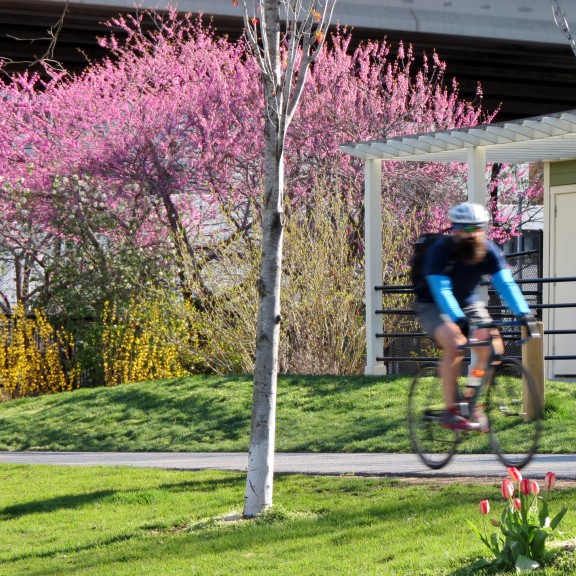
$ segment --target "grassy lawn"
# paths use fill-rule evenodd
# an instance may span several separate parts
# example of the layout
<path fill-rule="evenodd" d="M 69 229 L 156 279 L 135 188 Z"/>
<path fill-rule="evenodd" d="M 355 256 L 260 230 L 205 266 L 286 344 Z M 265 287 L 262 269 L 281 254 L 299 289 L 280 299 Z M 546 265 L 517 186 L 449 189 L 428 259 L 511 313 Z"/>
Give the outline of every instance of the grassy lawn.
<path fill-rule="evenodd" d="M 499 485 L 435 484 L 414 485 L 402 480 L 346 477 L 277 476 L 275 483 L 275 505 L 272 511 L 258 520 L 235 520 L 242 508 L 245 475 L 226 472 L 191 472 L 113 467 L 60 467 L 17 465 L 0 465 L 0 575 L 5 576 L 97 575 L 102 576 L 162 576 L 327 575 L 403 575 L 464 576 L 466 567 L 485 553 L 479 540 L 472 533 L 465 519 L 482 526 L 478 508 L 479 499 L 490 498 L 495 519 L 502 509 Z M 539 575 L 575 574 L 576 568 L 574 553 L 565 552 Z M 551 503 L 552 512 L 573 504 L 576 490 L 564 488 L 555 491 Z M 573 531 L 576 527 L 576 514 L 570 509 L 560 527 Z"/>
<path fill-rule="evenodd" d="M 253 381 L 250 376 L 198 376 L 181 379 L 125 385 L 114 388 L 83 389 L 72 392 L 0 403 L 0 450 L 134 451 L 244 451 L 248 449 Z M 410 377 L 331 377 L 281 376 L 278 385 L 277 450 L 282 452 L 410 452 L 406 421 L 406 406 Z M 546 420 L 541 452 L 570 453 L 576 449 L 576 384 L 549 382 L 546 386 Z M 487 435 L 474 435 L 460 446 L 459 452 L 490 452 Z"/>
<path fill-rule="evenodd" d="M 499 482 L 487 485 L 434 482 L 419 484 L 389 478 L 325 477 L 280 474 L 275 478 L 274 509 L 257 520 L 241 520 L 245 474 L 213 471 L 198 472 L 117 467 L 67 467 L 0 464 L 0 576 L 42 576 L 61 575 L 136 576 L 353 575 L 437 575 L 464 576 L 472 561 L 487 554 L 466 523 L 466 518 L 482 525 L 477 502 L 487 497 L 492 503 L 492 517 L 497 519 L 502 509 Z M 93 389 L 0 403 L 0 450 L 244 451 L 248 448 L 252 379 L 247 376 L 219 377 L 209 376 Z M 409 378 L 337 377 L 280 377 L 278 408 L 278 451 L 409 451 L 405 417 Z M 543 449 L 549 452 L 573 452 L 576 444 L 574 384 L 548 383 L 547 388 L 546 427 Z M 553 493 L 552 514 L 565 505 L 570 509 L 561 526 L 568 540 L 576 531 L 575 488 L 565 486 Z M 561 553 L 540 575 L 576 574 L 576 556 L 569 551 Z M 465 450 L 489 451 L 484 434 L 461 446 Z"/>

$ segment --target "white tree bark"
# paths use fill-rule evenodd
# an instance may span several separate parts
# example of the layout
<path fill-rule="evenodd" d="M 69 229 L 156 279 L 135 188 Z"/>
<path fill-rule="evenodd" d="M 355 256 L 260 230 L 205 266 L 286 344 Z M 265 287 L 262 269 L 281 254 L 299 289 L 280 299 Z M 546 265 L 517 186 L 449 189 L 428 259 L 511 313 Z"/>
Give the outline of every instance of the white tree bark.
<path fill-rule="evenodd" d="M 244 0 L 244 14 L 246 32 L 262 74 L 265 100 L 265 162 L 262 255 L 259 283 L 259 305 L 253 392 L 252 422 L 244 510 L 244 517 L 253 517 L 272 506 L 278 357 L 281 318 L 280 295 L 284 217 L 283 205 L 284 189 L 284 144 L 287 129 L 296 109 L 306 80 L 308 68 L 319 52 L 336 0 L 254 0 L 251 16 Z M 282 15 L 284 20 L 286 46 L 285 65 L 281 66 L 280 33 Z M 301 48 L 303 57 L 298 61 L 298 52 Z"/>

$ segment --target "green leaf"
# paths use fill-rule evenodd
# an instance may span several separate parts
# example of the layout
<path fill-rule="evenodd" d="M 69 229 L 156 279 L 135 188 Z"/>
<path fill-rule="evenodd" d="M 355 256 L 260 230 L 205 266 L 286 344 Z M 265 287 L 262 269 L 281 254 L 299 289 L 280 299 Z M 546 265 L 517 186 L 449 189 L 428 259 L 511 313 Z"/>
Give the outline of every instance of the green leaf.
<path fill-rule="evenodd" d="M 468 520 L 466 520 L 467 523 L 471 529 L 478 537 L 482 539 L 483 537 L 483 536 L 480 531 L 473 523 Z"/>
<path fill-rule="evenodd" d="M 503 534 L 508 538 L 524 546 L 526 546 L 528 542 L 527 541 L 526 535 L 519 532 L 514 531 L 502 530 Z"/>
<path fill-rule="evenodd" d="M 468 524 L 472 531 L 473 531 L 489 550 L 493 551 L 489 541 L 487 539 L 473 523 L 468 520 L 466 520 Z"/>
<path fill-rule="evenodd" d="M 552 520 L 550 524 L 551 529 L 555 529 L 556 527 L 560 522 L 566 513 L 567 512 L 567 508 L 563 508 Z"/>
<path fill-rule="evenodd" d="M 479 559 L 467 567 L 466 566 L 465 570 L 467 574 L 472 574 L 482 569 L 492 565 L 494 563 L 491 561 L 489 561 L 485 559 Z"/>
<path fill-rule="evenodd" d="M 540 558 L 544 554 L 545 550 L 545 543 L 546 539 L 549 534 L 546 530 L 538 530 L 533 533 L 532 541 L 530 546 L 531 552 L 531 556 L 535 558 Z"/>
<path fill-rule="evenodd" d="M 540 564 L 534 560 L 522 555 L 519 555 L 516 564 L 516 568 L 517 572 L 528 571 L 532 571 L 540 568 Z"/>
<path fill-rule="evenodd" d="M 497 533 L 492 533 L 490 539 L 491 543 L 490 547 L 492 551 L 497 557 L 500 553 L 500 545 L 499 538 Z"/>
<path fill-rule="evenodd" d="M 541 508 L 539 516 L 540 524 L 542 526 L 546 525 L 546 519 L 549 515 L 548 509 L 548 505 L 546 500 L 543 500 L 542 503 L 542 508 Z"/>

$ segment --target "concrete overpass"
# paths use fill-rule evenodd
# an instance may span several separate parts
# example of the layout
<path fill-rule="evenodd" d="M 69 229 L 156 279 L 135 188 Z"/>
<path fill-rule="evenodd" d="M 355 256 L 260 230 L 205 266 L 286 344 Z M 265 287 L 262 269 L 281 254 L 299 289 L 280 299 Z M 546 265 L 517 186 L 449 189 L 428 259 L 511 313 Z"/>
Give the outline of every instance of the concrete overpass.
<path fill-rule="evenodd" d="M 473 98 L 478 81 L 483 85 L 486 106 L 492 108 L 503 102 L 502 112 L 498 119 L 505 120 L 552 113 L 576 108 L 576 59 L 564 37 L 554 23 L 548 0 L 337 0 L 334 22 L 353 27 L 355 41 L 386 37 L 395 47 L 400 39 L 413 45 L 417 56 L 425 50 L 429 55 L 434 48 L 448 65 L 448 76 L 458 78 L 463 98 Z M 47 31 L 57 23 L 66 0 L 0 0 L 0 56 L 13 60 L 8 70 L 23 69 L 23 62 L 42 54 L 48 44 Z M 74 71 L 81 69 L 89 59 L 103 56 L 94 39 L 106 33 L 102 23 L 118 13 L 132 11 L 135 2 L 131 0 L 69 0 L 69 8 L 54 56 Z M 237 36 L 242 27 L 241 8 L 233 6 L 232 0 L 172 0 L 180 11 L 212 15 L 219 32 Z M 561 4 L 575 33 L 576 31 L 576 0 L 561 0 Z M 144 8 L 165 9 L 170 0 L 141 0 L 137 3 Z"/>

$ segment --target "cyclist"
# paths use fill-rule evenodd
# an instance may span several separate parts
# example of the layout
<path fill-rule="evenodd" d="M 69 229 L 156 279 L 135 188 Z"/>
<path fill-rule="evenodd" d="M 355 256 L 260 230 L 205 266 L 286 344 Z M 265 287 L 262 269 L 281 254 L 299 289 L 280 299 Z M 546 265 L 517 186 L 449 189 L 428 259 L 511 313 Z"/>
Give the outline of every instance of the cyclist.
<path fill-rule="evenodd" d="M 485 429 L 485 417 L 479 409 L 474 415 L 468 415 L 467 404 L 459 404 L 457 400 L 457 379 L 460 373 L 463 354 L 461 346 L 466 344 L 468 336 L 481 340 L 490 337 L 489 330 L 494 330 L 494 344 L 497 354 L 503 354 L 504 346 L 497 330 L 486 328 L 477 329 L 469 335 L 470 327 L 479 322 L 490 322 L 491 318 L 484 302 L 480 299 L 479 287 L 482 276 L 489 275 L 493 286 L 508 307 L 528 328 L 533 335 L 537 335 L 536 321 L 515 281 L 500 249 L 485 236 L 489 217 L 487 210 L 482 205 L 466 202 L 449 209 L 448 217 L 452 224 L 450 234 L 438 239 L 426 250 L 422 273 L 427 281 L 415 287 L 416 297 L 414 308 L 427 334 L 433 338 L 443 351 L 439 366 L 440 375 L 443 385 L 443 397 L 446 409 L 442 418 L 442 426 L 454 430 Z M 482 374 L 486 368 L 490 351 L 488 347 L 477 347 L 471 373 Z M 468 388 L 468 393 L 473 395 L 473 389 Z"/>

